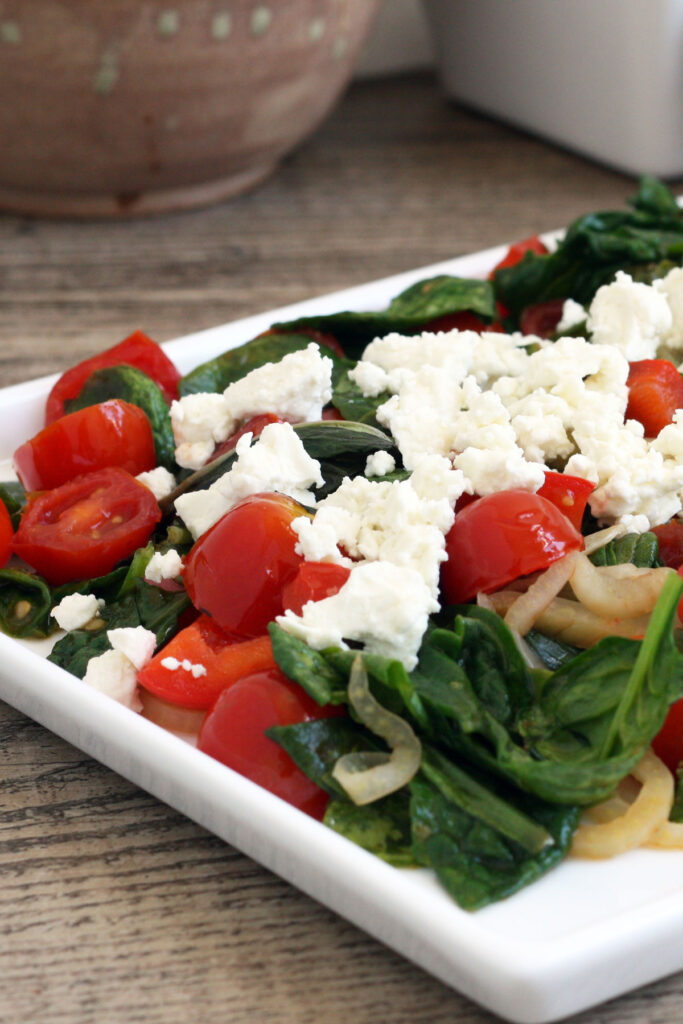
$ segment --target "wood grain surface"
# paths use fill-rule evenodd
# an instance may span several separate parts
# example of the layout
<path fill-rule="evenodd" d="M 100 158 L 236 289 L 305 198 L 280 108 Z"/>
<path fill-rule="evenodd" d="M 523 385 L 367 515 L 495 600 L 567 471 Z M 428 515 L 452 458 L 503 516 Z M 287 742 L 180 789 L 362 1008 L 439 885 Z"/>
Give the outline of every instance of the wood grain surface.
<path fill-rule="evenodd" d="M 429 76 L 356 84 L 327 123 L 258 191 L 212 209 L 131 222 L 53 223 L 0 216 L 0 384 L 5 385 L 56 370 L 117 341 L 139 325 L 159 341 L 304 298 L 562 225 L 588 209 L 619 204 L 633 191 L 634 180 L 446 103 Z M 195 825 L 6 706 L 0 705 L 0 1021 L 4 1024 L 191 1024 L 208 1021 L 348 1024 L 489 1024 L 495 1019 Z M 575 1024 L 668 1024 L 683 1019 L 683 976 L 678 975 L 575 1018 Z"/>

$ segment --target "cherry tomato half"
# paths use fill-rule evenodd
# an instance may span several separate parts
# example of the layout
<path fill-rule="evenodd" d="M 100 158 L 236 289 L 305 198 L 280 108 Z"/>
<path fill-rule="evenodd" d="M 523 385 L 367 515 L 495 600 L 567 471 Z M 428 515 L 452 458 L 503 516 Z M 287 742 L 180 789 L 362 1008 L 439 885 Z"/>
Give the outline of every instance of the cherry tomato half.
<path fill-rule="evenodd" d="M 248 674 L 276 667 L 269 635 L 243 641 L 234 641 L 208 615 L 200 615 L 192 624 L 179 632 L 139 672 L 138 681 L 142 687 L 169 702 L 188 708 L 209 708 L 221 692 Z M 168 667 L 167 658 L 179 663 L 177 667 Z M 199 665 L 204 672 L 196 671 Z"/>
<path fill-rule="evenodd" d="M 209 461 L 213 461 L 223 454 L 234 449 L 239 439 L 247 433 L 252 433 L 254 438 L 260 435 L 264 427 L 272 423 L 283 423 L 282 418 L 272 413 L 265 413 L 254 416 L 248 420 L 228 438 L 216 447 Z"/>
<path fill-rule="evenodd" d="M 538 255 L 544 255 L 548 253 L 548 249 L 537 234 L 529 237 L 511 245 L 506 254 L 495 266 L 488 276 L 491 280 L 497 271 L 506 268 L 514 266 L 521 261 L 528 252 Z"/>
<path fill-rule="evenodd" d="M 221 694 L 205 720 L 199 735 L 198 748 L 249 779 L 316 818 L 322 819 L 329 798 L 327 794 L 304 775 L 285 751 L 264 734 L 271 726 L 292 724 L 343 714 L 338 707 L 320 707 L 296 684 L 288 680 L 280 670 L 276 668 L 265 672 L 259 672 L 244 678 Z"/>
<path fill-rule="evenodd" d="M 564 555 L 583 546 L 583 538 L 566 517 L 547 499 L 526 491 L 510 490 L 483 497 L 468 505 L 459 512 L 446 538 L 447 561 L 442 565 L 441 582 L 446 602 L 456 604 L 470 601 L 480 592 L 490 593 L 519 577 L 544 569 Z"/>
<path fill-rule="evenodd" d="M 12 545 L 14 552 L 54 585 L 106 574 L 120 561 L 146 543 L 155 525 L 161 517 L 159 506 L 151 491 L 124 470 L 117 467 L 110 467 L 83 476 L 34 498 L 26 507 Z"/>
<path fill-rule="evenodd" d="M 626 419 L 636 419 L 642 424 L 647 437 L 656 437 L 663 428 L 673 421 L 673 414 L 678 409 L 683 408 L 683 379 L 671 361 L 663 359 L 637 361 L 630 364 L 628 382 L 629 396 L 626 414 Z"/>
<path fill-rule="evenodd" d="M 78 396 L 86 380 L 94 371 L 102 368 L 124 364 L 131 365 L 141 370 L 157 383 L 169 403 L 178 396 L 178 384 L 181 375 L 160 346 L 138 330 L 118 344 L 80 363 L 68 370 L 57 380 L 48 397 L 46 407 L 46 423 L 51 423 L 63 415 L 65 402 Z"/>
<path fill-rule="evenodd" d="M 154 441 L 151 426 L 145 413 L 136 406 L 116 398 L 66 415 L 47 426 L 14 453 L 14 466 L 22 484 L 27 491 L 46 490 L 58 487 L 80 475 L 110 466 L 119 466 L 134 476 L 156 466 Z"/>
<path fill-rule="evenodd" d="M 520 330 L 525 335 L 531 335 L 542 338 L 550 338 L 554 333 L 561 319 L 565 300 L 560 298 L 548 300 L 525 308 L 520 315 Z"/>
<path fill-rule="evenodd" d="M 652 532 L 656 535 L 659 547 L 658 552 L 659 558 L 665 566 L 676 569 L 683 565 L 683 524 L 676 520 L 671 520 L 670 522 L 653 528 Z"/>
<path fill-rule="evenodd" d="M 546 471 L 544 483 L 537 494 L 551 502 L 565 515 L 576 529 L 580 531 L 587 501 L 595 486 L 588 480 L 568 474 Z"/>
<path fill-rule="evenodd" d="M 683 761 L 683 699 L 677 701 L 670 707 L 662 728 L 651 744 L 655 753 L 675 775 L 678 765 Z"/>
<path fill-rule="evenodd" d="M 242 637 L 255 637 L 266 633 L 268 623 L 283 611 L 282 589 L 294 578 L 303 559 L 294 549 L 299 540 L 291 525 L 293 519 L 308 513 L 290 497 L 278 494 L 257 494 L 247 498 L 228 511 L 193 547 L 186 561 L 184 579 L 189 596 L 196 607 L 212 616 L 225 632 Z"/>
<path fill-rule="evenodd" d="M 0 500 L 0 569 L 5 566 L 11 554 L 12 544 L 12 539 L 14 533 L 10 516 L 6 506 Z"/>
<path fill-rule="evenodd" d="M 348 579 L 350 571 L 347 567 L 333 563 L 315 562 L 303 562 L 293 580 L 284 587 L 282 592 L 283 608 L 292 610 L 295 614 L 299 615 L 304 605 L 310 601 L 319 601 L 338 593 Z"/>

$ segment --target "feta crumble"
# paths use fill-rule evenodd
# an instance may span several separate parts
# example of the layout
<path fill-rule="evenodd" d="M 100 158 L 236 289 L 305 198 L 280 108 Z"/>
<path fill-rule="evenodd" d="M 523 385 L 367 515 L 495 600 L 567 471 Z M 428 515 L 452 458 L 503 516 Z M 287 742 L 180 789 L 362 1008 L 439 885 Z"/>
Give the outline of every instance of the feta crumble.
<path fill-rule="evenodd" d="M 173 474 L 164 467 L 158 466 L 152 470 L 138 474 L 135 478 L 150 490 L 158 501 L 168 496 L 176 487 L 176 480 Z"/>
<path fill-rule="evenodd" d="M 169 656 L 161 660 L 160 664 L 164 668 L 170 671 L 176 671 L 181 668 L 185 671 L 189 673 L 195 678 L 199 678 L 207 675 L 207 669 L 202 663 L 193 663 L 188 659 L 179 660 L 171 656 Z"/>
<path fill-rule="evenodd" d="M 99 612 L 105 605 L 105 601 L 92 594 L 72 594 L 65 597 L 52 609 L 51 613 L 60 628 L 68 632 L 81 628 L 97 616 Z"/>
<path fill-rule="evenodd" d="M 153 583 L 159 584 L 166 579 L 174 579 L 181 575 L 184 566 L 182 559 L 178 552 L 174 549 L 170 549 L 165 553 L 155 552 L 147 565 L 145 569 L 145 579 Z"/>
<path fill-rule="evenodd" d="M 396 463 L 394 457 L 388 452 L 384 450 L 380 450 L 370 454 L 367 458 L 364 472 L 366 477 L 383 476 L 390 474 L 395 470 Z"/>

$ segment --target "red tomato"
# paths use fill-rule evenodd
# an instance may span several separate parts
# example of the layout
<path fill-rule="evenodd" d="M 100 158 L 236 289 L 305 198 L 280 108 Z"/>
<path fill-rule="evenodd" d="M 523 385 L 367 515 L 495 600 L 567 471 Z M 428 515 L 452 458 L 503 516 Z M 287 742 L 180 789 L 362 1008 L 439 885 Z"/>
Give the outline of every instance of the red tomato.
<path fill-rule="evenodd" d="M 344 419 L 343 415 L 333 405 L 328 405 L 322 410 L 322 421 L 343 421 Z"/>
<path fill-rule="evenodd" d="M 219 696 L 200 730 L 198 748 L 249 779 L 314 817 L 322 819 L 328 800 L 327 794 L 304 775 L 285 751 L 265 735 L 266 729 L 278 725 L 288 725 L 343 714 L 338 707 L 320 707 L 296 684 L 290 681 L 277 669 L 256 673 L 244 678 Z"/>
<path fill-rule="evenodd" d="M 683 407 L 683 379 L 670 360 L 654 359 L 634 362 L 630 364 L 630 370 L 628 379 L 629 397 L 625 418 L 637 420 L 643 425 L 646 437 L 655 437 L 667 425 L 672 422 L 674 412 Z"/>
<path fill-rule="evenodd" d="M 131 365 L 141 370 L 154 380 L 161 389 L 168 403 L 178 396 L 178 384 L 181 375 L 172 362 L 160 347 L 142 332 L 138 330 L 117 345 L 83 361 L 67 371 L 57 380 L 48 397 L 46 408 L 46 423 L 50 423 L 63 415 L 65 402 L 76 397 L 80 392 L 87 378 L 96 370 L 106 367 L 124 364 Z"/>
<path fill-rule="evenodd" d="M 263 413 L 255 416 L 246 421 L 243 425 L 224 441 L 217 446 L 209 461 L 213 461 L 221 455 L 234 449 L 239 439 L 246 433 L 251 432 L 254 436 L 254 438 L 259 436 L 264 428 L 271 423 L 280 423 L 284 421 L 274 413 Z"/>
<path fill-rule="evenodd" d="M 266 632 L 267 624 L 283 611 L 282 590 L 295 576 L 303 560 L 295 551 L 298 538 L 291 526 L 292 520 L 306 514 L 303 508 L 291 498 L 278 494 L 258 494 L 250 496 L 228 511 L 193 547 L 186 561 L 184 579 L 190 598 L 195 606 L 211 615 L 226 632 L 243 637 L 261 636 Z"/>
<path fill-rule="evenodd" d="M 665 566 L 676 569 L 683 564 L 683 524 L 676 520 L 671 520 L 669 523 L 654 527 L 652 531 L 657 537 L 659 545 L 659 558 Z"/>
<path fill-rule="evenodd" d="M 514 266 L 522 260 L 528 251 L 538 255 L 544 255 L 548 253 L 547 248 L 538 235 L 533 235 L 510 246 L 505 256 L 498 262 L 489 275 L 491 280 L 497 271 L 509 267 Z"/>
<path fill-rule="evenodd" d="M 291 610 L 299 616 L 304 605 L 310 601 L 318 601 L 334 595 L 343 587 L 350 574 L 350 570 L 344 566 L 332 563 L 314 562 L 303 562 L 293 580 L 285 586 L 282 593 L 283 607 Z"/>
<path fill-rule="evenodd" d="M 510 490 L 483 497 L 459 511 L 446 539 L 448 559 L 442 566 L 441 583 L 446 602 L 455 604 L 470 601 L 481 591 L 490 593 L 519 577 L 544 569 L 568 552 L 583 547 L 583 538 L 564 515 L 547 499 L 526 491 Z"/>
<path fill-rule="evenodd" d="M 543 338 L 549 338 L 553 335 L 562 316 L 562 312 L 565 300 L 561 298 L 546 301 L 525 308 L 520 315 L 520 330 L 525 335 L 532 335 Z"/>
<path fill-rule="evenodd" d="M 544 483 L 537 494 L 551 502 L 565 515 L 576 529 L 580 531 L 587 501 L 595 485 L 586 479 L 562 473 L 546 471 Z"/>
<path fill-rule="evenodd" d="M 683 761 L 683 699 L 679 699 L 670 707 L 662 729 L 652 742 L 652 747 L 655 753 L 675 775 L 678 765 Z"/>
<path fill-rule="evenodd" d="M 23 486 L 27 491 L 46 490 L 57 487 L 80 475 L 110 466 L 118 466 L 133 475 L 152 469 L 156 464 L 154 441 L 151 426 L 145 413 L 136 406 L 118 399 L 113 399 L 67 415 L 47 426 L 14 453 L 14 466 Z"/>
<path fill-rule="evenodd" d="M 13 533 L 14 533 L 10 516 L 8 511 L 4 503 L 0 500 L 0 569 L 5 566 L 11 554 Z"/>
<path fill-rule="evenodd" d="M 109 467 L 83 476 L 34 498 L 25 509 L 12 545 L 14 552 L 54 585 L 105 575 L 120 561 L 145 544 L 161 516 L 159 506 L 151 491 L 119 467 Z"/>
<path fill-rule="evenodd" d="M 445 332 L 453 330 L 482 332 L 491 331 L 500 333 L 504 330 L 501 324 L 497 322 L 486 322 L 474 313 L 466 311 L 444 315 L 428 322 L 424 325 L 423 330 L 429 332 Z"/>
<path fill-rule="evenodd" d="M 270 639 L 268 635 L 245 641 L 234 641 L 208 615 L 200 615 L 191 625 L 181 630 L 139 672 L 138 681 L 144 689 L 169 702 L 188 708 L 209 708 L 220 693 L 243 677 L 254 672 L 275 667 Z M 162 663 L 170 657 L 181 664 L 176 668 L 168 668 Z M 191 666 L 202 666 L 207 672 L 202 675 L 193 675 Z M 190 668 L 183 667 L 184 660 L 190 664 Z"/>

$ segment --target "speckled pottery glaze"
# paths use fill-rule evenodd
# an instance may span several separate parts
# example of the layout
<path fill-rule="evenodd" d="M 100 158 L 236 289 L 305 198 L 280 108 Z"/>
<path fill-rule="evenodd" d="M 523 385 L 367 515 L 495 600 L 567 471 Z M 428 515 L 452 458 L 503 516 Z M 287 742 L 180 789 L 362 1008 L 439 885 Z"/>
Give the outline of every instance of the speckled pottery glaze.
<path fill-rule="evenodd" d="M 31 214 L 59 216 L 120 216 L 192 207 L 220 200 L 255 186 L 272 173 L 281 157 L 309 134 L 328 113 L 348 81 L 359 50 L 381 0 L 168 0 L 0 0 L 0 208 Z"/>

